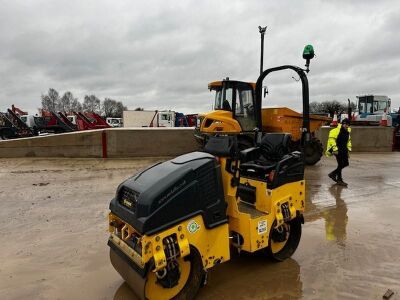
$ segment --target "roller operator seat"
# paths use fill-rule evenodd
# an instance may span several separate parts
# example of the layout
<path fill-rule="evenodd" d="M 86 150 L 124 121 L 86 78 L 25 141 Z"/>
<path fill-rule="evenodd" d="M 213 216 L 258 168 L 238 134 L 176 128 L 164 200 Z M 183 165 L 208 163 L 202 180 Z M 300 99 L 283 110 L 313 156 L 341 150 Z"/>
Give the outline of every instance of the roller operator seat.
<path fill-rule="evenodd" d="M 291 135 L 287 133 L 269 133 L 264 135 L 258 147 L 250 148 L 240 152 L 240 156 L 241 160 L 240 169 L 241 176 L 254 177 L 264 180 L 271 180 L 270 185 L 272 187 L 276 187 L 288 182 L 302 179 L 304 175 L 304 167 L 301 154 L 299 151 L 291 152 Z M 274 178 L 273 179 L 269 176 L 272 171 L 274 171 Z"/>
<path fill-rule="evenodd" d="M 247 149 L 241 152 L 241 170 L 254 169 L 258 171 L 266 171 L 274 167 L 277 162 L 281 160 L 284 156 L 290 153 L 291 141 L 291 135 L 287 133 L 267 133 L 262 138 L 259 146 L 257 147 Z"/>

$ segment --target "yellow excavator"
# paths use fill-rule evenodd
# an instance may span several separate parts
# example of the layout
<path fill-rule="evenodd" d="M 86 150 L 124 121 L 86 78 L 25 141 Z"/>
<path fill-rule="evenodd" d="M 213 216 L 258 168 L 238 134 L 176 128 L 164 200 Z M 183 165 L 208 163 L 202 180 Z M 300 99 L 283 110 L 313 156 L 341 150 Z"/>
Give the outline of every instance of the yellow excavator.
<path fill-rule="evenodd" d="M 304 161 L 301 152 L 290 150 L 291 136 L 286 133 L 269 133 L 259 137 L 258 146 L 239 150 L 238 136 L 227 135 L 211 136 L 204 147 L 204 152 L 193 152 L 152 166 L 121 183 L 117 189 L 115 197 L 110 201 L 110 211 L 108 220 L 110 256 L 111 263 L 140 299 L 193 299 L 200 287 L 206 283 L 206 274 L 215 266 L 230 260 L 231 251 L 260 252 L 274 260 L 281 261 L 291 257 L 297 248 L 301 236 L 305 198 Z M 272 70 L 265 70 L 256 85 L 256 97 L 261 97 L 262 79 Z M 302 69 L 291 66 L 284 66 L 275 69 L 290 68 L 298 71 Z M 254 114 L 255 121 L 260 117 Z"/>

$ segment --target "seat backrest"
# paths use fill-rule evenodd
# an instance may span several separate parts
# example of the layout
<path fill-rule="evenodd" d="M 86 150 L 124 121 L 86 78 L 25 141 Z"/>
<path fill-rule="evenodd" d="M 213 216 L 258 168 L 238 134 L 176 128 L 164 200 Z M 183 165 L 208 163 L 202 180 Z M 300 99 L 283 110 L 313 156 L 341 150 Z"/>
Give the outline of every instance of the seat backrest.
<path fill-rule="evenodd" d="M 291 152 L 291 135 L 288 133 L 266 133 L 262 138 L 260 143 L 261 153 L 265 159 L 273 161 L 277 161 L 281 160 L 283 156 Z"/>
<path fill-rule="evenodd" d="M 235 136 L 210 136 L 204 148 L 204 152 L 206 152 L 215 156 L 222 157 L 232 157 L 234 156 L 236 151 L 237 151 L 237 137 Z"/>

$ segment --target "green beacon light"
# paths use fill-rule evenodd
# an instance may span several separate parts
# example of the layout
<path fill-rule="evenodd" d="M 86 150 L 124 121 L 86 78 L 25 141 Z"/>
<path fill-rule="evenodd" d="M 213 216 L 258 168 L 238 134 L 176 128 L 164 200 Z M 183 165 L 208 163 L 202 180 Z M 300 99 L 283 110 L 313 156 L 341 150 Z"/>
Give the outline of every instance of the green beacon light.
<path fill-rule="evenodd" d="M 312 45 L 307 45 L 304 47 L 303 54 L 303 58 L 306 59 L 306 65 L 305 63 L 306 69 L 307 74 L 309 72 L 309 68 L 310 60 L 315 56 L 314 49 Z"/>

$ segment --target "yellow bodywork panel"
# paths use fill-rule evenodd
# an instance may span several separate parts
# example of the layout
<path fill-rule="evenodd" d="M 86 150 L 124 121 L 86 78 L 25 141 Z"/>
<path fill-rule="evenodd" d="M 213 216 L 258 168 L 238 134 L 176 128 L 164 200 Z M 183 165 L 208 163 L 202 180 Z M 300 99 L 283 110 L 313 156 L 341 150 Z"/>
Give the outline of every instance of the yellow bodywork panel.
<path fill-rule="evenodd" d="M 290 133 L 292 137 L 293 141 L 300 141 L 302 133 L 301 129 L 303 125 L 303 115 L 293 110 L 286 107 L 276 107 L 272 108 L 263 108 L 261 112 L 262 116 L 262 132 L 283 132 Z M 322 126 L 330 122 L 331 118 L 322 116 L 314 115 L 310 115 L 310 132 L 313 133 L 317 130 Z"/>
<path fill-rule="evenodd" d="M 242 244 L 240 246 L 238 241 L 233 240 L 232 242 L 234 246 L 248 252 L 254 252 L 268 246 L 268 238 L 270 223 L 270 217 L 266 214 L 258 212 L 253 208 L 235 199 L 230 199 L 228 212 L 229 218 L 229 226 L 231 231 L 235 233 L 239 233 L 243 238 Z"/>
<path fill-rule="evenodd" d="M 238 241 L 233 240 L 234 246 L 239 248 L 244 251 L 253 252 L 261 249 L 267 247 L 270 233 L 272 226 L 277 227 L 283 224 L 285 220 L 282 211 L 282 205 L 287 206 L 290 213 L 290 220 L 296 217 L 296 211 L 303 212 L 305 207 L 305 181 L 303 180 L 296 182 L 288 183 L 274 189 L 269 189 L 267 182 L 243 177 L 240 178 L 240 183 L 250 185 L 256 188 L 256 202 L 252 204 L 244 202 L 237 196 L 237 188 L 231 185 L 233 175 L 226 171 L 222 172 L 225 197 L 228 204 L 229 227 L 231 232 L 239 233 L 243 238 L 242 244 L 238 246 Z M 226 159 L 220 159 L 221 170 L 226 170 Z"/>
<path fill-rule="evenodd" d="M 205 114 L 198 114 L 201 121 L 200 132 L 205 133 L 239 133 L 242 131 L 239 122 L 233 118 L 233 115 L 231 111 L 218 110 L 214 110 Z"/>
<path fill-rule="evenodd" d="M 243 177 L 241 177 L 240 183 L 250 185 L 256 188 L 256 201 L 254 206 L 258 211 L 263 212 L 268 214 L 276 212 L 278 218 L 281 213 L 279 210 L 280 205 L 286 202 L 289 204 L 289 208 L 291 212 L 291 216 L 293 216 L 292 212 L 299 211 L 304 211 L 305 191 L 305 181 L 303 180 L 296 182 L 288 183 L 274 189 L 269 189 L 267 183 L 260 181 Z"/>
<path fill-rule="evenodd" d="M 167 263 L 163 242 L 166 237 L 172 236 L 178 243 L 181 258 L 190 254 L 190 245 L 194 246 L 199 252 L 202 258 L 204 268 L 208 269 L 219 263 L 225 262 L 230 259 L 229 244 L 229 233 L 228 224 L 223 224 L 211 229 L 207 229 L 204 224 L 202 216 L 198 215 L 151 236 L 144 235 L 139 237 L 141 245 L 141 255 L 124 242 L 123 236 L 127 240 L 126 235 L 116 232 L 117 227 L 110 225 L 109 230 L 111 234 L 110 240 L 139 266 L 143 268 L 146 263 L 153 257 L 156 271 L 164 268 Z M 131 234 L 138 235 L 134 228 L 110 212 L 109 219 L 109 224 L 119 224 L 124 228 L 129 228 L 128 230 Z"/>
<path fill-rule="evenodd" d="M 293 141 L 298 141 L 301 139 L 302 133 L 301 129 L 303 125 L 303 115 L 287 107 L 261 108 L 260 106 L 261 111 L 262 127 L 262 132 L 269 132 L 267 133 L 275 132 L 279 133 L 280 132 L 291 133 Z M 200 132 L 208 134 L 217 132 L 226 133 L 239 133 L 242 131 L 238 122 L 233 117 L 232 112 L 218 110 L 198 115 L 205 120 L 210 119 L 214 121 L 211 126 L 204 127 L 204 122 L 201 123 Z M 310 122 L 310 132 L 313 133 L 322 126 L 330 123 L 332 119 L 329 117 L 309 114 Z M 223 81 L 215 81 L 208 84 L 208 88 L 211 89 L 222 87 Z M 256 84 L 254 83 L 249 83 L 255 91 Z"/>

